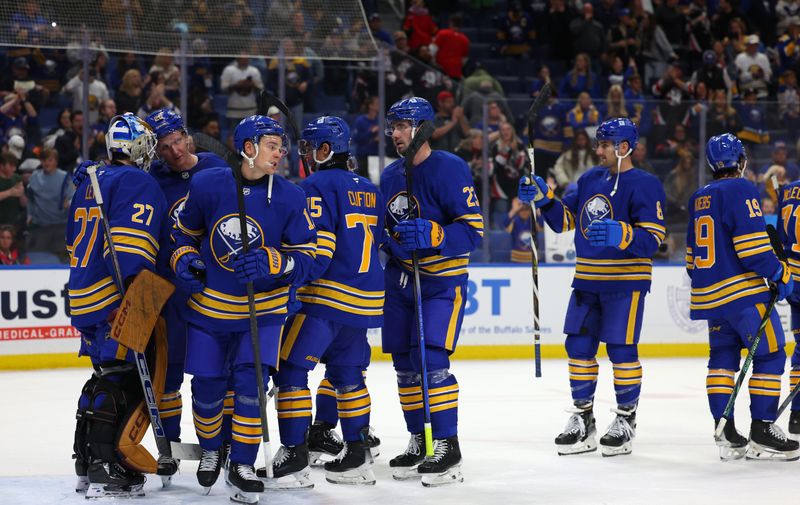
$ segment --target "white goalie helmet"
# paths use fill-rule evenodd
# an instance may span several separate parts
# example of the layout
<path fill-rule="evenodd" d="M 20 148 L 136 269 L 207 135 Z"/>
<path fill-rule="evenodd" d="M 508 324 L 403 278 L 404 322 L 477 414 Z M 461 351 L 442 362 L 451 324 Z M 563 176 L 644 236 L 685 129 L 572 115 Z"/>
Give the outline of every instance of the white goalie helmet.
<path fill-rule="evenodd" d="M 157 139 L 150 126 L 144 120 L 133 114 L 128 113 L 116 116 L 110 121 L 106 139 L 107 152 L 110 160 L 114 153 L 125 155 L 142 170 L 148 171 L 152 160 L 154 158 Z"/>

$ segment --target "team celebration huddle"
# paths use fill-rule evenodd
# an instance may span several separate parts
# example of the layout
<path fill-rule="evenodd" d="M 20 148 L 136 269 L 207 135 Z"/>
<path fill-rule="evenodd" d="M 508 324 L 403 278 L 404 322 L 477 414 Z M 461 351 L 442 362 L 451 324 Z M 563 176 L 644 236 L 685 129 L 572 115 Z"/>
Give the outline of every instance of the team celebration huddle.
<path fill-rule="evenodd" d="M 109 165 L 86 161 L 76 170 L 66 239 L 70 257 L 69 300 L 73 325 L 82 333 L 80 354 L 90 357 L 94 371 L 79 393 L 74 445 L 77 490 L 90 498 L 142 496 L 146 474 L 158 474 L 166 488 L 183 460 L 198 460 L 197 483 L 207 494 L 222 474 L 235 502 L 255 503 L 263 491 L 310 488 L 322 477 L 332 484 L 375 485 L 374 466 L 388 464 L 393 478 L 436 487 L 464 482 L 458 432 L 459 383 L 449 361 L 457 346 L 466 304 L 469 256 L 483 241 L 484 220 L 469 167 L 460 157 L 429 147 L 435 110 L 424 98 L 405 98 L 386 111 L 386 130 L 400 158 L 384 169 L 378 186 L 352 171 L 350 128 L 342 118 L 322 115 L 293 133 L 265 114 L 244 118 L 233 131 L 235 152 L 201 133 L 190 136 L 180 115 L 169 109 L 156 110 L 143 120 L 129 113 L 112 119 L 106 137 Z M 710 138 L 705 152 L 714 179 L 690 198 L 685 270 L 691 279 L 690 318 L 708 321 L 708 441 L 717 443 L 720 459 L 798 460 L 800 431 L 800 344 L 791 357 L 790 390 L 796 394 L 781 402 L 781 383 L 786 367 L 785 337 L 774 304 L 786 298 L 792 309 L 792 333 L 800 339 L 800 272 L 800 181 L 778 189 L 777 227 L 766 226 L 756 189 L 742 176 L 748 160 L 743 145 L 732 133 Z M 519 179 L 519 199 L 533 208 L 531 227 L 539 219 L 556 233 L 575 231 L 576 268 L 563 328 L 572 401 L 566 426 L 554 439 L 557 454 L 572 455 L 597 451 L 608 457 L 632 453 L 643 374 L 638 348 L 656 252 L 665 238 L 665 192 L 657 177 L 635 167 L 631 156 L 639 141 L 638 127 L 627 118 L 608 119 L 597 128 L 594 151 L 600 163 L 580 176 L 576 189 L 559 200 L 545 180 L 532 174 Z M 396 375 L 399 404 L 410 439 L 406 451 L 379 462 L 380 436 L 370 425 L 368 329 L 380 328 L 381 352 L 390 355 Z M 608 428 L 599 439 L 594 407 L 600 342 L 611 359 L 616 402 Z M 750 433 L 739 432 L 733 421 L 733 405 L 750 365 Z M 298 186 L 275 172 L 290 148 L 291 132 L 307 175 Z M 191 376 L 191 411 L 196 438 L 180 430 L 183 374 Z M 151 429 L 159 452 L 154 456 L 140 444 Z M 537 254 L 533 255 L 535 317 L 538 323 Z M 324 380 L 309 385 L 309 372 L 324 364 Z M 788 435 L 775 423 L 786 408 L 790 409 Z M 277 409 L 277 431 L 267 423 L 267 409 Z M 266 466 L 255 467 L 260 451 Z"/>

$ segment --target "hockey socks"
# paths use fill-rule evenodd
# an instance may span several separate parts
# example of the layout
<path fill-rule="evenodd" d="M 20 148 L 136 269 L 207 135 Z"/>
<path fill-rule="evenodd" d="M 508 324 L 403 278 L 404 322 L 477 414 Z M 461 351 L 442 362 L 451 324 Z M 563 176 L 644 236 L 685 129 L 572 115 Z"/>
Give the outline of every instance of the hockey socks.
<path fill-rule="evenodd" d="M 279 388 L 277 399 L 278 420 L 281 443 L 290 447 L 299 445 L 305 442 L 306 432 L 311 424 L 312 407 L 311 394 L 308 388 L 288 386 Z"/>
<path fill-rule="evenodd" d="M 352 387 L 356 389 L 352 389 L 347 387 L 337 391 L 337 398 L 338 412 L 341 423 L 342 432 L 344 440 L 348 442 L 352 442 L 361 440 L 361 431 L 369 425 L 370 414 L 371 410 L 371 401 L 367 386 L 362 383 Z"/>
<path fill-rule="evenodd" d="M 164 431 L 166 439 L 172 441 L 176 441 L 180 440 L 180 426 L 182 407 L 183 407 L 181 394 L 178 389 L 177 391 L 164 392 L 158 404 L 159 413 Z"/>
<path fill-rule="evenodd" d="M 752 419 L 757 420 L 774 421 L 778 406 L 781 388 L 781 376 L 776 374 L 754 373 L 751 377 L 748 384 L 751 399 L 751 403 L 750 407 Z"/>
<path fill-rule="evenodd" d="M 320 383 L 316 393 L 316 410 L 314 420 L 319 423 L 326 423 L 336 427 L 338 421 L 337 398 L 335 389 L 328 379 L 324 378 Z"/>
<path fill-rule="evenodd" d="M 576 402 L 591 402 L 595 394 L 599 369 L 599 366 L 595 358 L 587 360 L 570 358 L 568 361 L 570 386 L 573 400 Z"/>
<path fill-rule="evenodd" d="M 613 364 L 614 386 L 618 405 L 635 405 L 638 401 L 641 389 L 642 373 L 641 363 L 637 360 L 633 361 Z"/>

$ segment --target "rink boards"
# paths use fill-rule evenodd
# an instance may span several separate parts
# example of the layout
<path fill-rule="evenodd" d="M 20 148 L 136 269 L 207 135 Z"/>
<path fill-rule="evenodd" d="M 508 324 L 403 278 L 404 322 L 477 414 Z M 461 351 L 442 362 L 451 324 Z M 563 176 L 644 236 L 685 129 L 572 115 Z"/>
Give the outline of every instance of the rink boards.
<path fill-rule="evenodd" d="M 66 303 L 67 268 L 6 267 L 0 271 L 0 369 L 18 369 L 87 366 L 87 360 L 77 358 L 78 334 L 69 324 Z M 526 265 L 471 265 L 465 313 L 455 357 L 463 359 L 488 359 L 533 358 L 532 289 L 531 268 Z M 689 280 L 682 265 L 653 267 L 653 287 L 646 300 L 640 352 L 643 357 L 707 356 L 706 322 L 689 320 Z M 539 272 L 542 352 L 545 358 L 564 357 L 562 328 L 574 269 L 572 265 L 540 267 Z M 380 330 L 373 330 L 369 336 L 373 347 L 373 360 L 387 357 L 380 352 Z M 789 306 L 784 301 L 777 306 L 788 336 Z"/>

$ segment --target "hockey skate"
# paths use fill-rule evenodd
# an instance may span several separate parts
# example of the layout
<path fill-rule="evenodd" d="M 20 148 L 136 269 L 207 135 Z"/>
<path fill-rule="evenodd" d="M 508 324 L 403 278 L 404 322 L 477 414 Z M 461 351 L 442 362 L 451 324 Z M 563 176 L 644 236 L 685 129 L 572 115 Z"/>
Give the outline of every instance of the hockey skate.
<path fill-rule="evenodd" d="M 416 434 L 411 434 L 410 440 L 405 452 L 390 460 L 389 465 L 392 470 L 392 475 L 395 480 L 403 480 L 421 477 L 416 469 L 424 459 L 424 437 L 421 432 Z"/>
<path fill-rule="evenodd" d="M 608 431 L 600 440 L 601 453 L 605 457 L 630 454 L 632 450 L 632 441 L 635 437 L 636 419 L 636 415 L 635 408 L 629 410 L 620 408 L 610 409 L 618 415 L 609 427 Z"/>
<path fill-rule="evenodd" d="M 800 445 L 797 441 L 788 439 L 781 429 L 775 423 L 759 420 L 753 420 L 751 424 L 750 438 L 746 455 L 747 460 L 792 461 L 800 459 Z"/>
<path fill-rule="evenodd" d="M 336 484 L 361 485 L 374 485 L 376 481 L 374 473 L 372 469 L 373 463 L 373 458 L 370 452 L 369 440 L 361 441 L 345 442 L 345 447 L 343 452 L 340 457 L 324 465 L 326 472 L 326 480 L 331 483 Z"/>
<path fill-rule="evenodd" d="M 748 440 L 736 430 L 734 420 L 730 419 L 726 423 L 722 436 L 716 443 L 719 448 L 720 454 L 720 459 L 723 461 L 737 460 L 743 458 L 747 451 Z M 719 425 L 720 419 L 715 419 L 715 427 Z"/>
<path fill-rule="evenodd" d="M 230 462 L 227 478 L 233 488 L 230 495 L 230 500 L 237 503 L 251 504 L 259 502 L 259 498 L 258 494 L 264 492 L 264 483 L 258 478 L 252 465 L 248 465 Z"/>
<path fill-rule="evenodd" d="M 464 478 L 460 470 L 462 459 L 457 435 L 446 439 L 440 439 L 434 440 L 434 454 L 430 457 L 426 457 L 422 463 L 418 466 L 417 471 L 422 476 L 422 485 L 426 487 L 434 487 L 459 482 L 463 482 Z"/>
<path fill-rule="evenodd" d="M 576 405 L 574 408 L 566 410 L 572 413 L 563 432 L 555 438 L 555 443 L 557 447 L 557 453 L 560 455 L 570 455 L 579 454 L 596 451 L 597 447 L 596 436 L 596 423 L 593 415 L 592 404 L 589 403 L 585 405 Z"/>
<path fill-rule="evenodd" d="M 344 448 L 344 444 L 342 440 L 334 429 L 334 425 L 323 422 L 316 422 L 310 426 L 308 434 L 308 445 L 310 465 L 313 467 L 322 467 L 325 463 L 333 460 L 341 453 Z"/>
<path fill-rule="evenodd" d="M 800 411 L 791 411 L 788 427 L 788 437 L 796 441 L 800 441 Z"/>
<path fill-rule="evenodd" d="M 291 447 L 281 446 L 276 455 L 272 463 L 273 473 L 273 478 L 267 478 L 266 468 L 261 468 L 257 470 L 256 474 L 259 478 L 264 479 L 265 487 L 271 490 L 286 490 L 309 489 L 314 487 L 314 483 L 310 478 L 309 454 L 308 447 L 305 443 L 300 445 Z"/>
<path fill-rule="evenodd" d="M 84 460 L 76 455 L 72 455 L 75 460 L 75 468 L 77 479 L 75 490 L 78 493 L 85 493 L 89 486 L 89 480 L 87 474 L 88 466 Z"/>
<path fill-rule="evenodd" d="M 165 488 L 171 485 L 172 476 L 179 470 L 180 460 L 177 459 L 170 456 L 160 455 L 157 462 L 157 469 L 156 474 L 161 477 L 162 485 Z"/>
<path fill-rule="evenodd" d="M 86 499 L 101 498 L 127 498 L 144 496 L 143 486 L 145 481 L 144 475 L 128 470 L 117 463 L 97 461 L 89 465 L 87 472 L 89 483 L 86 493 Z"/>
<path fill-rule="evenodd" d="M 197 472 L 197 476 L 198 482 L 203 489 L 203 494 L 208 495 L 212 487 L 218 478 L 221 468 L 222 463 L 221 454 L 221 449 L 216 450 L 203 450 Z"/>
<path fill-rule="evenodd" d="M 374 435 L 374 431 L 373 427 L 369 426 L 368 432 L 366 440 L 367 446 L 369 447 L 372 458 L 377 458 L 380 454 L 380 439 Z"/>

